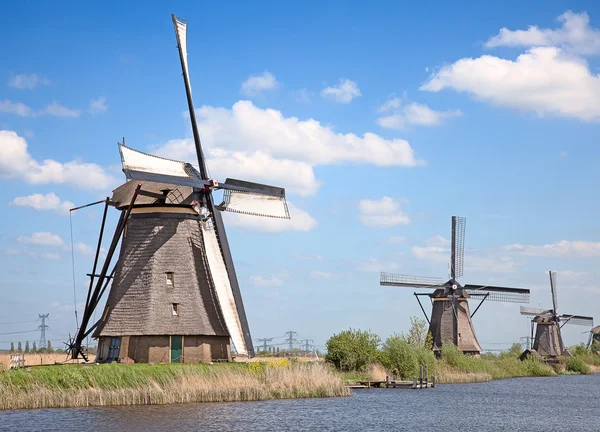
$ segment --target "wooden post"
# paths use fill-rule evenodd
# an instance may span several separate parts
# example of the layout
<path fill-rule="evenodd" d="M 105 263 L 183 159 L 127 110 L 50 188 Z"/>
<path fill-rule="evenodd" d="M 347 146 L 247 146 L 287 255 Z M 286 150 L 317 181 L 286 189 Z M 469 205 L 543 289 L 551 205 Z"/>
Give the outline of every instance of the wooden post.
<path fill-rule="evenodd" d="M 432 376 L 432 387 L 435 387 L 435 376 Z"/>
<path fill-rule="evenodd" d="M 419 383 L 421 389 L 423 385 L 423 365 L 420 365 L 419 368 Z"/>
<path fill-rule="evenodd" d="M 418 388 L 417 383 L 417 379 L 415 376 L 413 379 L 413 387 L 412 385 L 413 389 L 414 389 Z"/>
<path fill-rule="evenodd" d="M 424 372 L 425 378 L 425 388 L 428 388 L 429 381 L 428 374 L 428 366 L 426 365 L 424 366 L 425 370 L 425 374 Z"/>

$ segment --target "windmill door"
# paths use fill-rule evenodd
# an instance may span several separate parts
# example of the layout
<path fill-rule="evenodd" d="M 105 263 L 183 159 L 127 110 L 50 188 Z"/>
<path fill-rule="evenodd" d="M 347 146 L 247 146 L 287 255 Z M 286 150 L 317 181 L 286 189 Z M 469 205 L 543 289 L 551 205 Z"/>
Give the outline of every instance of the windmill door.
<path fill-rule="evenodd" d="M 181 363 L 182 349 L 182 336 L 171 336 L 171 362 L 174 363 Z"/>
<path fill-rule="evenodd" d="M 107 360 L 110 362 L 118 359 L 120 351 L 121 337 L 111 337 L 110 340 Z"/>

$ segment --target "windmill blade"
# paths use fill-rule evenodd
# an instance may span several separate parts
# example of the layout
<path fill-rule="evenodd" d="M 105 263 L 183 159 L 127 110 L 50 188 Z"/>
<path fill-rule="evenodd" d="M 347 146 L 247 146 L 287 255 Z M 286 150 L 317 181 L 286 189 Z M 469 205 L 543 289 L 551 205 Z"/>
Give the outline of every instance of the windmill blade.
<path fill-rule="evenodd" d="M 551 313 L 553 311 L 543 309 L 520 306 L 520 313 L 521 315 L 530 316 L 537 316 L 539 315 Z"/>
<path fill-rule="evenodd" d="M 218 185 L 218 188 L 224 189 L 223 202 L 217 208 L 220 210 L 258 216 L 288 219 L 290 218 L 287 203 L 285 197 L 285 190 L 282 188 L 233 179 L 228 179 L 223 183 Z"/>
<path fill-rule="evenodd" d="M 560 316 L 560 320 L 563 325 L 568 324 L 573 325 L 588 326 L 593 327 L 593 317 L 574 315 L 570 315 L 564 314 Z"/>
<path fill-rule="evenodd" d="M 385 286 L 407 287 L 416 288 L 438 288 L 443 286 L 444 282 L 441 278 L 413 276 L 402 274 L 397 274 L 382 272 L 380 276 L 380 285 Z"/>
<path fill-rule="evenodd" d="M 530 298 L 530 290 L 528 289 L 515 288 L 481 285 L 475 285 L 467 284 L 463 286 L 467 291 L 469 295 L 476 297 L 486 296 L 487 301 L 509 302 L 514 303 L 528 303 Z"/>
<path fill-rule="evenodd" d="M 558 314 L 557 303 L 556 281 L 556 272 L 551 271 L 549 272 L 550 278 L 551 288 L 553 305 L 553 309 L 555 314 Z"/>
<path fill-rule="evenodd" d="M 451 266 L 451 275 L 453 279 L 463 276 L 464 266 L 464 245 L 466 222 L 466 218 L 462 217 L 453 216 L 452 221 Z"/>
<path fill-rule="evenodd" d="M 151 181 L 189 186 L 202 187 L 206 184 L 202 180 L 200 175 L 191 164 L 145 153 L 126 146 L 118 142 L 118 146 L 121 157 L 123 171 L 128 179 Z"/>

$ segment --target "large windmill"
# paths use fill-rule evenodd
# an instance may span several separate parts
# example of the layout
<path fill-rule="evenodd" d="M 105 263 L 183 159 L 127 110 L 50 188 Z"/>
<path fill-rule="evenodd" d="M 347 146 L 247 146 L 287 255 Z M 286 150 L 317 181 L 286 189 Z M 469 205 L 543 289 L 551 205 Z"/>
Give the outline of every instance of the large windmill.
<path fill-rule="evenodd" d="M 225 211 L 268 217 L 289 218 L 284 189 L 228 178 L 223 184 L 209 178 L 200 140 L 192 99 L 187 57 L 186 38 L 187 23 L 172 15 L 174 24 L 197 157 L 199 170 L 188 163 L 158 157 L 134 150 L 120 143 L 119 150 L 127 182 L 113 191 L 112 199 L 106 198 L 103 219 L 82 322 L 75 337 L 68 343 L 72 358 L 87 357 L 82 341 L 91 334 L 99 340 L 97 361 L 110 361 L 129 358 L 136 362 L 186 362 L 227 360 L 231 358 L 230 341 L 239 355 L 254 356 L 254 349 L 221 213 Z M 121 215 L 101 271 L 96 273 L 108 205 L 120 210 Z M 112 281 L 105 307 L 95 323 L 92 318 L 108 285 Z M 117 264 L 110 270 L 111 259 L 122 236 L 122 243 Z M 223 190 L 223 201 L 216 206 L 214 190 Z"/>
<path fill-rule="evenodd" d="M 463 276 L 464 262 L 464 242 L 466 219 L 461 217 L 452 216 L 452 232 L 450 270 L 450 279 L 445 282 L 441 278 L 419 277 L 400 274 L 381 273 L 380 285 L 416 288 L 423 289 L 433 289 L 433 292 L 414 294 L 429 324 L 429 330 L 432 336 L 433 350 L 438 352 L 444 344 L 454 344 L 463 352 L 473 354 L 480 353 L 481 347 L 478 341 L 473 327 L 472 318 L 485 300 L 517 303 L 528 302 L 530 293 L 528 289 L 513 288 L 483 285 L 461 284 L 456 279 Z M 431 317 L 428 317 L 418 296 L 429 296 L 432 303 Z M 470 312 L 468 298 L 480 299 L 480 303 L 472 314 Z"/>
<path fill-rule="evenodd" d="M 549 271 L 553 308 L 548 310 L 535 308 L 521 307 L 521 315 L 532 316 L 531 325 L 531 335 L 533 342 L 534 340 L 532 349 L 538 354 L 546 358 L 550 358 L 562 356 L 566 353 L 561 333 L 561 328 L 567 324 L 587 326 L 593 326 L 593 318 L 585 316 L 575 315 L 559 314 L 557 304 L 557 295 L 556 272 Z M 534 336 L 534 326 L 535 328 L 535 339 Z"/>

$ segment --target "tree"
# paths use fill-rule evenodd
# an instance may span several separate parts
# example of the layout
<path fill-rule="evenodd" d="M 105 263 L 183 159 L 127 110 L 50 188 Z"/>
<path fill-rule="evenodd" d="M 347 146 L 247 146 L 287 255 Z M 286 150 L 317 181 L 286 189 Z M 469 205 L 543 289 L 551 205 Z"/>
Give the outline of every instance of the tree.
<path fill-rule="evenodd" d="M 51 342 L 49 339 L 47 342 L 47 352 L 49 353 L 53 353 L 54 351 L 52 347 Z"/>
<path fill-rule="evenodd" d="M 333 336 L 326 342 L 327 350 L 326 360 L 334 364 L 338 369 L 345 370 L 361 370 L 378 359 L 378 347 L 381 341 L 379 336 L 369 331 L 365 331 L 349 329 L 341 332 Z"/>
<path fill-rule="evenodd" d="M 523 351 L 523 348 L 521 344 L 516 342 L 512 344 L 510 350 L 509 348 L 509 353 L 510 355 L 515 357 L 519 357 Z"/>
<path fill-rule="evenodd" d="M 19 340 L 18 344 L 18 348 L 17 349 L 18 353 L 22 353 L 23 352 L 22 349 L 22 344 Z"/>
<path fill-rule="evenodd" d="M 402 334 L 401 337 L 408 343 L 417 347 L 425 347 L 427 343 L 428 335 L 429 337 L 428 328 L 428 324 L 424 319 L 413 316 L 410 319 L 411 325 L 407 335 Z"/>
<path fill-rule="evenodd" d="M 32 352 L 35 353 L 37 352 L 37 348 L 36 343 L 34 340 L 32 348 Z"/>
<path fill-rule="evenodd" d="M 29 341 L 26 341 L 25 348 L 25 353 L 29 353 L 30 351 Z"/>
<path fill-rule="evenodd" d="M 10 353 L 14 353 L 15 351 L 14 342 L 11 342 L 10 347 Z"/>

